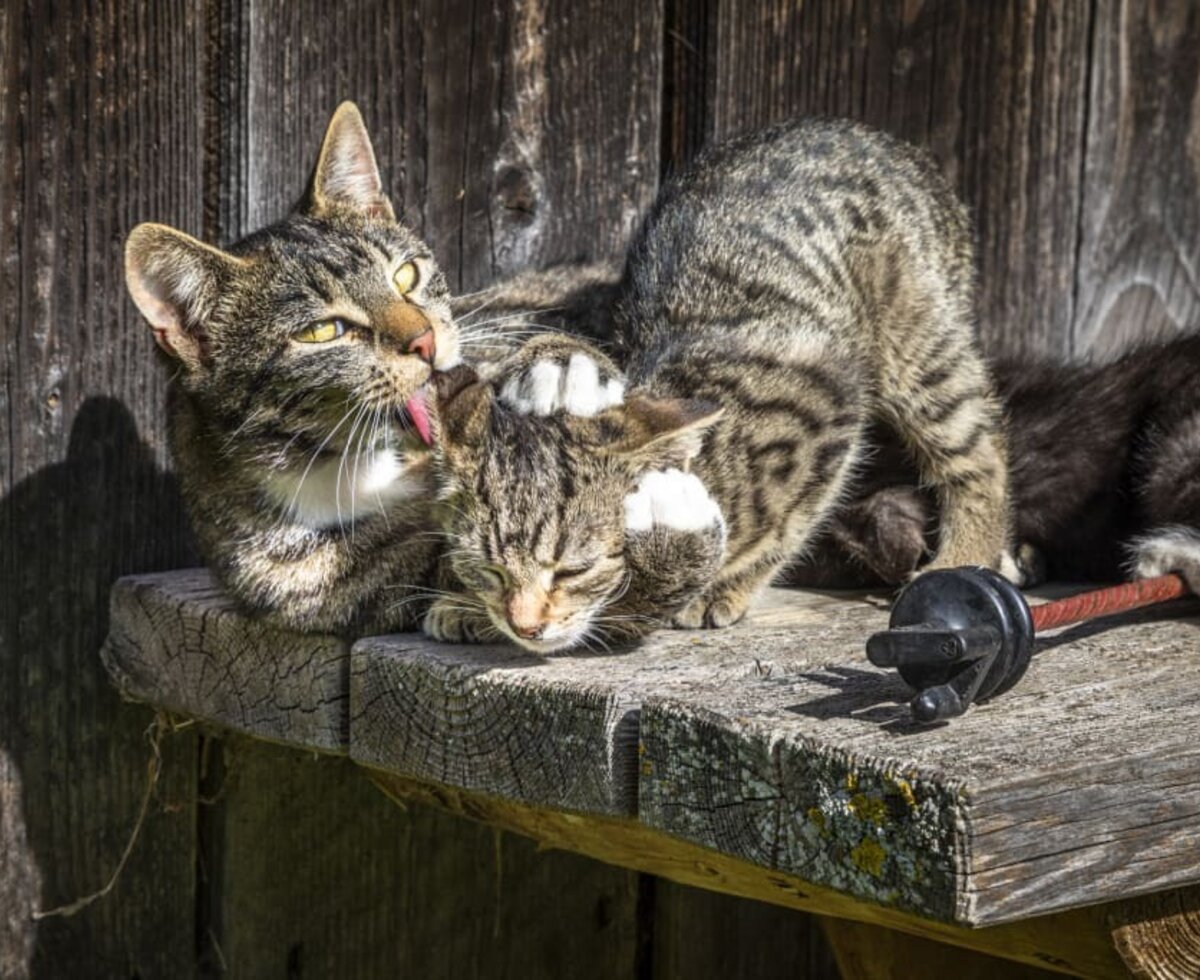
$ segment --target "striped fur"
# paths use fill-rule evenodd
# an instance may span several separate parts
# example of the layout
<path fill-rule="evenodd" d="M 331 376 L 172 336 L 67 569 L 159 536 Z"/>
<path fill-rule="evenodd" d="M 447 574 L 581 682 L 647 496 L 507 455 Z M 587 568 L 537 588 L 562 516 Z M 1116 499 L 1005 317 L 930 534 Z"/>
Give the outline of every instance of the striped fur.
<path fill-rule="evenodd" d="M 126 243 L 126 274 L 130 291 L 162 347 L 178 365 L 169 405 L 171 448 L 195 532 L 205 557 L 224 585 L 245 607 L 302 630 L 376 632 L 412 628 L 435 590 L 442 539 L 435 520 L 428 441 L 434 424 L 431 377 L 467 359 L 495 364 L 523 333 L 514 307 L 488 312 L 487 298 L 465 297 L 453 310 L 445 278 L 424 242 L 396 219 L 382 189 L 369 139 L 357 110 L 348 103 L 338 109 L 328 127 L 310 186 L 298 208 L 282 221 L 220 251 L 163 225 L 139 225 Z M 305 329 L 340 319 L 346 333 L 325 343 L 301 341 Z M 543 408 L 595 401 L 595 391 L 559 389 Z M 412 288 L 398 286 L 398 274 L 409 262 L 415 265 Z M 520 363 L 527 372 L 545 366 Z"/>
<path fill-rule="evenodd" d="M 887 418 L 912 448 L 925 482 L 936 489 L 942 504 L 941 538 L 933 566 L 976 564 L 1009 569 L 1010 524 L 1005 447 L 998 404 L 974 333 L 972 244 L 966 213 L 923 152 L 852 122 L 804 120 L 717 147 L 701 158 L 692 172 L 667 187 L 633 247 L 616 316 L 616 336 L 632 386 L 659 396 L 696 396 L 722 405 L 726 413 L 710 433 L 694 468 L 724 509 L 729 531 L 727 559 L 715 583 L 681 620 L 687 625 L 724 626 L 741 618 L 752 596 L 803 548 L 846 493 L 863 457 L 867 422 L 875 415 Z"/>
<path fill-rule="evenodd" d="M 596 305 L 615 302 L 612 325 L 606 332 L 637 396 L 664 406 L 692 398 L 718 407 L 690 464 L 722 508 L 727 529 L 726 552 L 712 581 L 674 619 L 681 625 L 723 626 L 740 619 L 754 594 L 805 547 L 845 495 L 864 457 L 869 419 L 882 416 L 894 424 L 920 461 L 922 478 L 938 492 L 944 513 L 936 565 L 982 564 L 1016 572 L 1008 553 L 1010 530 L 1005 443 L 998 404 L 974 334 L 972 241 L 965 211 L 923 153 L 888 137 L 848 122 L 800 121 L 726 144 L 702 155 L 692 171 L 666 185 L 631 249 L 622 282 L 615 287 L 594 277 Z M 601 464 L 594 435 L 569 427 L 520 437 L 495 432 L 483 455 L 502 459 L 539 439 L 565 458 L 510 472 L 498 467 L 486 479 L 489 504 L 473 515 L 503 547 L 471 549 L 459 566 L 471 588 L 469 565 L 487 560 L 500 574 L 546 549 L 539 563 L 552 567 L 554 551 L 586 525 L 603 538 L 604 587 L 578 600 L 579 615 L 599 616 L 614 600 L 612 568 L 619 564 L 616 502 L 630 490 L 615 475 L 593 476 Z M 606 499 L 573 512 L 582 493 L 598 497 L 593 487 L 538 479 L 538 473 L 587 472 L 605 485 Z M 460 507 L 485 490 L 457 484 Z M 455 541 L 470 538 L 471 522 L 454 524 Z M 627 596 L 644 592 L 626 568 Z M 618 408 L 608 423 L 618 430 L 626 420 Z M 554 514 L 550 530 L 530 516 Z M 578 291 L 573 305 L 587 306 Z"/>

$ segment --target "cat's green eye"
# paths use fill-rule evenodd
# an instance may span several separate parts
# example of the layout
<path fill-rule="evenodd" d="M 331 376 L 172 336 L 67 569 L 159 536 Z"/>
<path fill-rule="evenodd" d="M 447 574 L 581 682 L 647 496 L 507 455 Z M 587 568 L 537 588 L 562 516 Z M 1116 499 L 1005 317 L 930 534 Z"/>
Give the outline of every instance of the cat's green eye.
<path fill-rule="evenodd" d="M 399 295 L 407 295 L 416 287 L 419 277 L 419 271 L 417 265 L 410 261 L 400 266 L 393 277 L 393 283 Z"/>
<path fill-rule="evenodd" d="M 347 331 L 347 326 L 343 320 L 336 318 L 313 324 L 296 332 L 291 336 L 294 340 L 304 343 L 324 343 L 332 341 L 344 336 Z"/>

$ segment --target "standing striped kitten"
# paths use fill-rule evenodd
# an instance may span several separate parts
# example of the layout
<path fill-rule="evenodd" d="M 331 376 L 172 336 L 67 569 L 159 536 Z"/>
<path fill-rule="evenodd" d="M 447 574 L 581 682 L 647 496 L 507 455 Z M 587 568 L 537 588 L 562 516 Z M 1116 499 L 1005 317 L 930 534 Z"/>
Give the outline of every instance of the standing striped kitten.
<path fill-rule="evenodd" d="M 1011 559 L 1006 457 L 1000 410 L 975 336 L 972 238 L 965 211 L 925 153 L 857 123 L 806 119 L 717 147 L 701 157 L 690 174 L 667 186 L 633 247 L 616 313 L 616 334 L 631 385 L 657 396 L 687 396 L 711 400 L 726 409 L 695 461 L 695 471 L 719 502 L 729 527 L 725 565 L 706 594 L 681 619 L 686 625 L 724 626 L 742 617 L 753 595 L 802 549 L 844 494 L 864 452 L 866 425 L 875 414 L 887 418 L 914 452 L 924 481 L 936 490 L 942 507 L 939 548 L 930 566 L 987 565 L 1017 576 Z"/>
<path fill-rule="evenodd" d="M 441 543 L 434 518 L 428 453 L 434 429 L 429 394 L 433 372 L 450 368 L 472 351 L 490 353 L 498 337 L 456 325 L 445 278 L 425 243 L 396 219 L 380 180 L 369 138 L 356 107 L 346 102 L 332 116 L 307 193 L 296 211 L 222 251 L 163 225 L 141 224 L 129 235 L 126 250 L 127 287 L 160 345 L 178 364 L 169 407 L 171 449 L 201 551 L 223 584 L 244 606 L 302 630 L 380 632 L 410 627 L 420 620 L 417 607 L 436 579 Z M 560 358 L 548 347 L 540 361 L 521 365 L 543 379 L 553 375 L 562 381 L 527 410 L 548 412 L 581 404 L 593 411 L 619 400 L 623 392 L 571 347 Z M 591 369 L 566 371 L 565 358 Z"/>
<path fill-rule="evenodd" d="M 803 549 L 843 496 L 864 455 L 866 426 L 873 415 L 887 418 L 918 458 L 923 479 L 937 491 L 942 505 L 941 541 L 933 566 L 989 565 L 1013 576 L 1005 446 L 996 398 L 974 335 L 972 240 L 966 213 L 924 153 L 855 123 L 816 120 L 786 124 L 703 153 L 690 172 L 666 185 L 632 247 L 615 307 L 613 336 L 636 395 L 651 400 L 703 399 L 723 411 L 708 418 L 702 446 L 689 464 L 724 512 L 728 536 L 725 558 L 709 587 L 676 618 L 679 625 L 723 627 L 740 619 L 756 592 Z M 527 523 L 497 505 L 488 515 L 491 537 L 526 555 L 544 546 Z M 584 439 L 563 469 L 585 465 L 595 439 Z M 559 520 L 551 552 L 580 532 Z M 473 533 L 461 520 L 451 528 L 456 541 Z M 619 430 L 624 410 L 612 409 L 607 421 Z M 494 548 L 485 560 L 502 562 Z"/>

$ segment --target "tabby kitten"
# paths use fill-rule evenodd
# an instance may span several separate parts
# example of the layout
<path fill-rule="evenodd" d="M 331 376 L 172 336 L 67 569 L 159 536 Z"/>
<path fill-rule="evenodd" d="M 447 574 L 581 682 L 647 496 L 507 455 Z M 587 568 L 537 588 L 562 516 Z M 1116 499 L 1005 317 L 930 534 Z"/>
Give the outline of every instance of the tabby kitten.
<path fill-rule="evenodd" d="M 723 556 L 725 529 L 720 510 L 697 478 L 683 471 L 698 451 L 703 430 L 720 414 L 712 405 L 685 400 L 654 400 L 638 397 L 588 418 L 563 414 L 545 417 L 519 413 L 498 398 L 492 385 L 476 379 L 467 368 L 442 377 L 436 469 L 450 546 L 442 586 L 453 591 L 433 603 L 424 619 L 424 631 L 438 639 L 462 642 L 506 638 L 539 653 L 640 635 L 668 620 L 701 594 L 718 570 Z"/>
<path fill-rule="evenodd" d="M 923 478 L 939 492 L 943 517 L 935 565 L 988 564 L 1013 576 L 1005 450 L 998 405 L 972 330 L 973 276 L 970 231 L 964 210 L 923 153 L 894 139 L 849 122 L 806 120 L 740 139 L 703 153 L 689 173 L 667 184 L 634 242 L 617 295 L 612 335 L 632 386 L 653 403 L 696 398 L 722 409 L 690 427 L 705 429 L 699 453 L 684 458 L 715 499 L 727 522 L 727 552 L 714 580 L 676 619 L 680 625 L 725 626 L 740 619 L 755 593 L 803 548 L 840 500 L 864 454 L 866 426 L 874 415 L 889 419 L 915 451 Z M 552 555 L 586 532 L 613 538 L 617 530 L 593 526 L 596 513 L 571 510 L 580 489 L 571 478 L 598 443 L 587 433 L 581 447 L 557 448 L 564 461 L 550 470 L 569 474 L 525 500 L 510 481 L 536 479 L 536 469 L 495 473 L 488 487 L 473 563 L 492 574 L 492 596 L 511 595 L 515 568 L 539 552 Z M 469 577 L 459 570 L 496 627 L 522 638 L 485 599 L 482 576 Z M 550 527 L 519 512 L 560 499 Z M 612 581 L 597 553 L 576 571 Z M 598 589 L 586 614 L 596 618 L 613 595 Z M 456 543 L 472 539 L 470 521 L 450 528 Z M 619 434 L 625 412 L 616 408 L 605 421 Z M 486 436 L 513 447 L 509 433 L 489 428 Z M 553 626 L 552 607 L 539 606 L 542 627 Z M 460 506 L 470 482 L 457 481 Z M 687 512 L 682 483 L 677 510 Z M 472 490 L 481 500 L 485 487 L 477 480 Z M 560 438 L 568 443 L 578 434 L 564 429 Z"/>
<path fill-rule="evenodd" d="M 1096 365 L 1003 361 L 995 367 L 998 385 L 1010 424 L 1010 468 L 1017 537 L 1030 556 L 1041 559 L 1040 573 L 1056 579 L 1113 581 L 1131 572 L 1143 578 L 1172 570 L 1182 573 L 1192 590 L 1200 593 L 1200 336 L 1190 335 L 1164 343 L 1139 346 L 1110 363 Z M 852 569 L 837 571 L 846 557 L 873 573 L 873 580 L 892 584 L 904 580 L 925 556 L 926 532 L 936 526 L 937 505 L 914 485 L 916 476 L 894 437 L 881 436 L 881 455 L 873 462 L 858 498 L 836 515 L 825 543 L 795 575 L 807 584 L 855 584 Z"/>
<path fill-rule="evenodd" d="M 223 584 L 244 605 L 302 630 L 379 632 L 407 628 L 419 621 L 414 606 L 435 579 L 441 542 L 433 520 L 429 451 L 434 425 L 429 394 L 432 374 L 458 364 L 475 339 L 491 351 L 495 329 L 476 337 L 456 325 L 444 276 L 424 242 L 396 219 L 381 182 L 369 139 L 357 108 L 346 102 L 332 116 L 306 196 L 290 216 L 222 251 L 162 225 L 139 224 L 125 247 L 127 287 L 159 344 L 178 363 L 169 406 L 171 446 L 195 532 L 206 558 Z M 549 411 L 582 402 L 594 410 L 621 397 L 620 385 L 602 388 L 597 369 L 569 372 L 554 360 L 531 366 L 562 380 L 536 408 Z"/>

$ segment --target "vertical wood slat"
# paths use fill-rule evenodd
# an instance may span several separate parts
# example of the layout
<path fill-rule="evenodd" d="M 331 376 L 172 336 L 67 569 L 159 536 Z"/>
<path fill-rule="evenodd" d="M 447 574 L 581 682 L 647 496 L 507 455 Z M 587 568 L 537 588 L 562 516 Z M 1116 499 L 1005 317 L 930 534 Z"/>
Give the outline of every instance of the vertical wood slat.
<path fill-rule="evenodd" d="M 716 8 L 703 75 L 716 79 L 705 132 L 716 139 L 801 113 L 853 116 L 930 149 L 975 214 L 979 235 L 981 328 L 988 348 L 1001 353 L 1067 354 L 1071 324 L 1091 0 L 1024 0 L 1009 4 L 964 4 L 950 0 L 881 4 L 862 1 L 795 4 L 787 0 L 709 0 Z"/>
<path fill-rule="evenodd" d="M 246 160 L 225 165 L 252 203 L 223 236 L 234 237 L 277 218 L 298 195 L 310 170 L 324 123 L 338 102 L 351 97 L 363 109 L 391 194 L 404 216 L 424 234 L 455 285 L 467 289 L 529 265 L 614 254 L 656 190 L 662 12 L 659 3 L 550 0 L 524 0 L 510 5 L 464 0 L 412 0 L 392 5 L 359 0 L 339 5 L 253 0 L 244 45 L 248 79 L 248 143 L 234 150 Z"/>
<path fill-rule="evenodd" d="M 222 928 L 214 931 L 208 958 L 239 978 L 300 976 L 372 979 L 386 977 L 456 978 L 461 977 L 630 977 L 635 941 L 636 874 L 567 853 L 537 851 L 534 842 L 420 806 L 398 807 L 370 784 L 362 772 L 345 760 L 321 759 L 240 738 L 230 738 L 227 747 L 219 849 Z"/>
<path fill-rule="evenodd" d="M 1139 339 L 1160 338 L 1200 328 L 1200 5 L 1182 2 L 1138 3 L 1131 0 L 1096 0 L 1096 22 L 1091 45 L 1091 76 L 1077 278 L 1078 304 L 1071 334 L 1075 350 L 1105 356 Z"/>
<path fill-rule="evenodd" d="M 124 233 L 135 220 L 151 216 L 190 225 L 200 216 L 202 140 L 198 107 L 189 95 L 203 90 L 202 4 L 186 0 L 144 5 L 71 2 L 52 5 L 4 2 L 0 19 L 0 406 L 5 434 L 0 461 L 0 892 L 5 924 L 0 930 L 0 971 L 6 976 L 191 975 L 194 884 L 195 737 L 188 733 L 166 741 L 162 776 L 131 859 L 112 894 L 71 918 L 28 919 L 33 909 L 64 904 L 104 886 L 125 847 L 142 799 L 150 750 L 143 735 L 151 715 L 121 703 L 105 677 L 97 653 L 107 628 L 108 590 L 120 574 L 193 562 L 177 490 L 166 472 L 161 415 L 165 378 L 148 334 L 128 304 L 120 271 Z M 10 892 L 13 874 L 27 876 Z"/>

